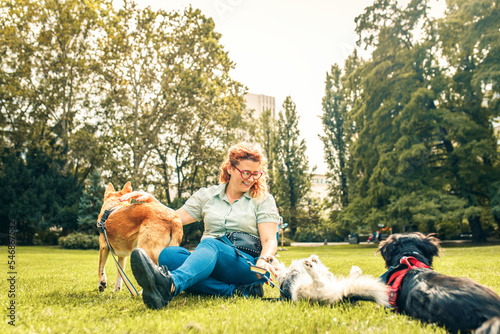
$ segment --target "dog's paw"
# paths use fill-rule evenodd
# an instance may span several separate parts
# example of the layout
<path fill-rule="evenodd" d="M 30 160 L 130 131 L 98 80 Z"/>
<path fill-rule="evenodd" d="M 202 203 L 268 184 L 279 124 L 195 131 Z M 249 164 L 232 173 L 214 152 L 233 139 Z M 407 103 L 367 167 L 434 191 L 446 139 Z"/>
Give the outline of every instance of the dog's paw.
<path fill-rule="evenodd" d="M 309 259 L 305 259 L 303 263 L 306 270 L 307 269 L 312 269 L 316 264 L 317 263 L 313 260 Z"/>
<path fill-rule="evenodd" d="M 352 266 L 350 273 L 350 276 L 357 277 L 361 276 L 362 275 L 362 271 L 360 267 L 356 266 Z"/>
<path fill-rule="evenodd" d="M 103 292 L 106 288 L 107 287 L 107 283 L 105 281 L 101 281 L 100 283 L 99 281 L 99 287 L 98 285 L 99 292 Z"/>
<path fill-rule="evenodd" d="M 319 257 L 318 256 L 313 254 L 313 255 L 310 256 L 307 260 L 308 260 L 313 263 L 317 263 L 316 264 L 320 263 Z"/>
<path fill-rule="evenodd" d="M 313 254 L 314 255 L 310 255 L 307 259 L 303 259 L 303 263 L 304 267 L 307 267 L 312 268 L 318 265 L 321 265 L 321 261 L 320 261 L 318 256 Z"/>
<path fill-rule="evenodd" d="M 303 267 L 305 271 L 310 277 L 313 281 L 313 282 L 320 281 L 320 275 L 321 277 L 320 271 L 322 270 L 318 270 L 318 263 L 315 262 L 310 259 L 305 259 L 303 263 Z"/>

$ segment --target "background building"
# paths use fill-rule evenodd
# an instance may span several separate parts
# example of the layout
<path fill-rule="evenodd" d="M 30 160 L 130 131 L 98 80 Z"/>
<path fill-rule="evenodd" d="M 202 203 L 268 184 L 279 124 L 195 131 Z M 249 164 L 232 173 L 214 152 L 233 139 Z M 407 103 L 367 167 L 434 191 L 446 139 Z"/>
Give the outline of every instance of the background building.
<path fill-rule="evenodd" d="M 328 185 L 329 187 L 328 181 L 325 175 L 321 174 L 313 174 L 311 182 L 311 195 L 322 200 L 326 198 L 328 195 Z"/>
<path fill-rule="evenodd" d="M 246 103 L 246 110 L 254 110 L 254 118 L 258 118 L 262 112 L 269 109 L 271 112 L 273 118 L 276 119 L 276 108 L 275 97 L 259 94 L 248 93 L 244 96 Z"/>

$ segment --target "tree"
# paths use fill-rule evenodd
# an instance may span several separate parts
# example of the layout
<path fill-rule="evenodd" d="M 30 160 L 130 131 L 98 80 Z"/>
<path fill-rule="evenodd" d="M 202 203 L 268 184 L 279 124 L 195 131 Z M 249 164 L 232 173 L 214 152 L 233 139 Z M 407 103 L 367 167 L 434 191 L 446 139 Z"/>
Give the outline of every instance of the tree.
<path fill-rule="evenodd" d="M 0 181 L 3 187 L 1 198 L 3 204 L 0 211 L 0 216 L 4 221 L 15 220 L 18 229 L 17 240 L 21 243 L 32 244 L 35 232 L 46 230 L 52 227 L 62 228 L 62 235 L 67 234 L 77 229 L 78 204 L 81 191 L 78 180 L 73 175 L 65 175 L 65 161 L 56 159 L 36 148 L 32 148 L 27 153 L 25 159 L 17 153 L 3 154 L 2 159 L 0 177 Z"/>
<path fill-rule="evenodd" d="M 274 180 L 276 172 L 275 171 L 276 148 L 277 134 L 277 127 L 276 122 L 272 114 L 271 110 L 267 109 L 262 112 L 259 117 L 257 121 L 255 136 L 255 140 L 262 148 L 268 162 L 268 166 L 267 167 L 269 176 L 268 183 L 270 193 L 273 194 L 275 193 L 275 184 Z"/>
<path fill-rule="evenodd" d="M 372 59 L 361 64 L 353 75 L 361 80 L 348 83 L 348 89 L 359 97 L 350 112 L 350 116 L 356 127 L 356 139 L 353 143 L 351 151 L 352 176 L 351 203 L 342 217 L 351 227 L 367 224 L 374 230 L 379 224 L 402 225 L 414 225 L 412 210 L 416 202 L 404 201 L 405 205 L 392 206 L 393 202 L 402 199 L 405 195 L 416 196 L 416 192 L 428 193 L 429 188 L 425 186 L 426 165 L 425 160 L 432 149 L 432 141 L 427 141 L 424 137 L 429 130 L 425 123 L 421 124 L 429 110 L 424 102 L 432 100 L 428 76 L 433 73 L 434 67 L 432 56 L 423 51 L 433 43 L 433 35 L 424 30 L 421 43 L 415 36 L 417 27 L 429 27 L 425 3 L 418 7 L 413 1 L 403 10 L 393 1 L 376 1 L 356 19 L 358 34 L 367 47 L 373 47 Z M 419 126 L 409 126 L 417 122 Z"/>
<path fill-rule="evenodd" d="M 326 76 L 326 80 L 325 95 L 322 102 L 324 113 L 321 118 L 323 124 L 324 136 L 319 136 L 324 145 L 325 159 L 328 165 L 329 169 L 327 176 L 330 182 L 330 198 L 334 199 L 331 204 L 331 208 L 336 206 L 341 210 L 347 208 L 349 201 L 349 194 L 347 180 L 348 140 L 347 136 L 349 124 L 347 112 L 347 102 L 345 100 L 342 83 L 340 81 L 342 73 L 340 68 L 335 64 Z"/>
<path fill-rule="evenodd" d="M 366 45 L 374 48 L 371 59 L 358 68 L 356 76 L 364 79 L 349 89 L 362 93 L 352 109 L 351 116 L 356 126 L 357 135 L 351 150 L 353 171 L 352 176 L 353 189 L 350 207 L 342 216 L 352 226 L 366 223 L 373 229 L 382 224 L 413 226 L 418 229 L 414 213 L 417 205 L 428 207 L 433 197 L 431 191 L 433 186 L 430 182 L 427 160 L 433 151 L 432 129 L 427 120 L 432 120 L 432 111 L 433 89 L 441 89 L 430 84 L 429 77 L 440 73 L 435 68 L 431 53 L 422 52 L 434 43 L 434 37 L 427 29 L 419 41 L 415 36 L 416 27 L 426 27 L 431 26 L 426 16 L 427 6 L 410 3 L 405 10 L 400 9 L 396 3 L 377 1 L 357 18 L 357 30 L 361 40 L 365 41 Z M 405 200 L 407 196 L 420 198 L 421 202 Z M 426 218 L 436 222 L 440 217 L 430 214 Z"/>
<path fill-rule="evenodd" d="M 300 140 L 300 132 L 298 129 L 298 124 L 299 118 L 296 111 L 296 106 L 290 97 L 287 97 L 283 104 L 283 111 L 279 111 L 276 148 L 276 157 L 275 166 L 276 170 L 275 181 L 275 194 L 280 213 L 289 224 L 293 235 L 301 222 L 300 215 L 304 215 L 304 211 L 300 208 L 301 202 L 310 190 L 311 184 L 311 176 L 308 172 L 308 160 L 306 154 L 306 147 L 304 139 Z"/>
<path fill-rule="evenodd" d="M 97 218 L 100 212 L 103 203 L 103 199 L 105 188 L 103 187 L 100 175 L 98 171 L 94 171 L 86 182 L 78 207 L 78 231 L 88 234 L 96 234 L 97 230 L 96 228 Z"/>
<path fill-rule="evenodd" d="M 488 184 L 492 184 L 498 174 L 493 167 L 498 156 L 490 125 L 494 113 L 484 106 L 484 95 L 480 87 L 487 87 L 487 81 L 475 87 L 472 78 L 477 58 L 470 55 L 464 58 L 456 51 L 457 60 L 445 51 L 440 54 L 440 47 L 447 44 L 438 40 L 446 34 L 437 27 L 436 20 L 429 16 L 428 1 L 410 1 L 404 9 L 395 1 L 375 1 L 356 21 L 360 42 L 373 49 L 372 58 L 357 68 L 355 77 L 363 80 L 348 84 L 350 92 L 360 95 L 350 112 L 356 131 L 356 138 L 350 151 L 353 169 L 351 174 L 350 205 L 342 215 L 347 224 L 369 224 L 372 228 L 380 224 L 395 224 L 398 229 L 403 225 L 424 231 L 439 231 L 440 225 L 450 222 L 460 223 L 463 217 L 468 219 L 475 241 L 485 241 L 479 216 L 489 207 Z M 462 35 L 453 33 L 446 38 L 450 45 L 457 46 Z M 469 21 L 458 23 L 459 27 L 472 27 L 478 16 L 472 15 Z M 460 64 L 450 71 L 442 65 L 443 55 L 448 55 L 448 64 Z M 451 23 L 457 23 L 456 18 L 449 18 Z M 446 33 L 454 32 L 447 26 Z"/>
<path fill-rule="evenodd" d="M 61 226 L 65 233 L 76 229 L 80 187 L 97 167 L 112 182 L 123 183 L 130 180 L 136 189 L 148 184 L 164 190 L 168 204 L 172 201 L 169 190 L 177 186 L 176 196 L 182 197 L 200 187 L 217 183 L 219 166 L 228 145 L 244 135 L 242 131 L 246 124 L 243 112 L 244 87 L 229 76 L 229 71 L 235 67 L 219 42 L 220 34 L 216 33 L 214 22 L 191 7 L 182 12 L 153 11 L 149 8 L 141 10 L 134 3 L 126 1 L 123 8 L 115 11 L 111 1 L 44 0 L 39 2 L 7 0 L 0 3 L 0 38 L 2 42 L 0 62 L 0 83 L 1 171 L 8 182 L 10 195 L 14 191 L 31 195 L 11 197 L 17 199 L 2 211 L 3 217 L 18 219 L 26 232 L 24 239 L 30 241 L 35 230 Z M 89 223 L 92 209 L 83 202 L 81 224 Z M 8 179 L 18 170 L 22 178 Z M 29 204 L 30 210 L 21 210 Z M 30 211 L 31 217 L 23 215 Z"/>
<path fill-rule="evenodd" d="M 498 165 L 499 156 L 496 141 L 492 127 L 492 119 L 499 116 L 500 82 L 499 60 L 500 54 L 500 23 L 498 19 L 500 12 L 500 5 L 498 1 L 479 1 L 472 3 L 460 0 L 449 1 L 447 15 L 440 22 L 440 40 L 443 45 L 443 54 L 449 64 L 450 83 L 444 93 L 442 104 L 447 113 L 442 128 L 442 133 L 447 143 L 445 149 L 448 156 L 446 167 L 446 175 L 455 194 L 466 200 L 466 214 L 475 242 L 486 242 L 481 220 L 484 209 L 490 207 L 490 185 L 500 181 Z"/>
<path fill-rule="evenodd" d="M 495 182 L 495 183 L 491 185 L 490 189 L 491 203 L 491 211 L 495 221 L 497 224 L 499 231 L 500 229 L 500 182 Z"/>
<path fill-rule="evenodd" d="M 1 3 L 0 34 L 2 41 L 2 56 L 0 60 L 0 108 L 2 116 L 1 124 L 4 136 L 4 143 L 18 152 L 26 152 L 29 146 L 36 145 L 44 151 L 66 160 L 66 169 L 82 181 L 100 160 L 95 151 L 80 151 L 77 138 L 73 137 L 78 132 L 80 136 L 87 131 L 86 124 L 95 120 L 88 115 L 97 102 L 93 97 L 97 94 L 94 89 L 97 78 L 95 68 L 98 62 L 97 42 L 102 26 L 102 18 L 110 8 L 111 2 L 104 0 L 89 1 L 85 2 L 74 0 L 61 1 L 49 0 L 31 2 L 8 0 Z"/>
<path fill-rule="evenodd" d="M 103 72 L 107 97 L 105 106 L 107 117 L 116 124 L 109 131 L 113 149 L 112 157 L 106 166 L 112 173 L 112 178 L 122 183 L 129 179 L 137 187 L 148 184 L 160 185 L 169 204 L 172 200 L 170 190 L 174 184 L 177 189 L 175 196 L 180 197 L 207 183 L 217 183 L 215 172 L 221 160 L 221 153 L 236 136 L 234 129 L 244 125 L 242 117 L 243 87 L 229 77 L 229 70 L 235 66 L 219 43 L 220 35 L 215 32 L 213 21 L 203 16 L 199 10 L 187 9 L 183 13 L 176 12 L 154 11 L 149 8 L 139 9 L 135 4 L 126 2 L 124 7 L 109 25 L 107 32 L 109 41 L 103 50 L 107 57 Z"/>

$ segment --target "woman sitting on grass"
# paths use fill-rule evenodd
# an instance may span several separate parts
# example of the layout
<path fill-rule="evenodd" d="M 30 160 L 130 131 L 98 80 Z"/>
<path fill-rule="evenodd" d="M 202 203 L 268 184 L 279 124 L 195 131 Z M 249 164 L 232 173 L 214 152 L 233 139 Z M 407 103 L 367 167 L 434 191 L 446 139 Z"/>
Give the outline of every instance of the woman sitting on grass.
<path fill-rule="evenodd" d="M 241 295 L 247 297 L 263 297 L 263 288 L 256 274 L 250 270 L 249 262 L 274 274 L 276 269 L 266 261 L 268 257 L 275 254 L 277 250 L 276 233 L 278 218 L 276 205 L 273 196 L 267 193 L 262 171 L 264 157 L 254 146 L 242 143 L 231 147 L 227 158 L 221 166 L 220 184 L 199 190 L 189 198 L 182 208 L 176 211 L 183 225 L 203 220 L 205 229 L 201 241 L 192 253 L 182 247 L 172 246 L 164 249 L 158 259 L 159 266 L 155 265 L 143 249 L 135 249 L 131 256 L 131 268 L 138 283 L 143 289 L 143 300 L 146 306 L 153 309 L 160 309 L 168 305 L 173 297 L 186 290 L 214 295 L 225 296 Z M 243 252 L 237 253 L 234 247 L 218 238 L 230 232 L 244 232 L 261 238 L 262 252 L 257 258 Z M 158 201 L 151 194 L 140 192 L 132 192 L 121 197 L 120 200 L 127 201 L 133 198 L 139 201 L 149 202 Z"/>

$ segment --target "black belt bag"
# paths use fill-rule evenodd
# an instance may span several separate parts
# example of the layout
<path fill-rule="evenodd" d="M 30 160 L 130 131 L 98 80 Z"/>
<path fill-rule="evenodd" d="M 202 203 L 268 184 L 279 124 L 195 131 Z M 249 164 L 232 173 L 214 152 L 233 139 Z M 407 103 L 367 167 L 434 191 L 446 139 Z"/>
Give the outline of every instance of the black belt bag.
<path fill-rule="evenodd" d="M 243 232 L 231 232 L 226 234 L 226 236 L 231 243 L 239 250 L 244 252 L 254 257 L 258 257 L 261 254 L 262 248 L 261 242 L 259 238 L 250 234 Z"/>

